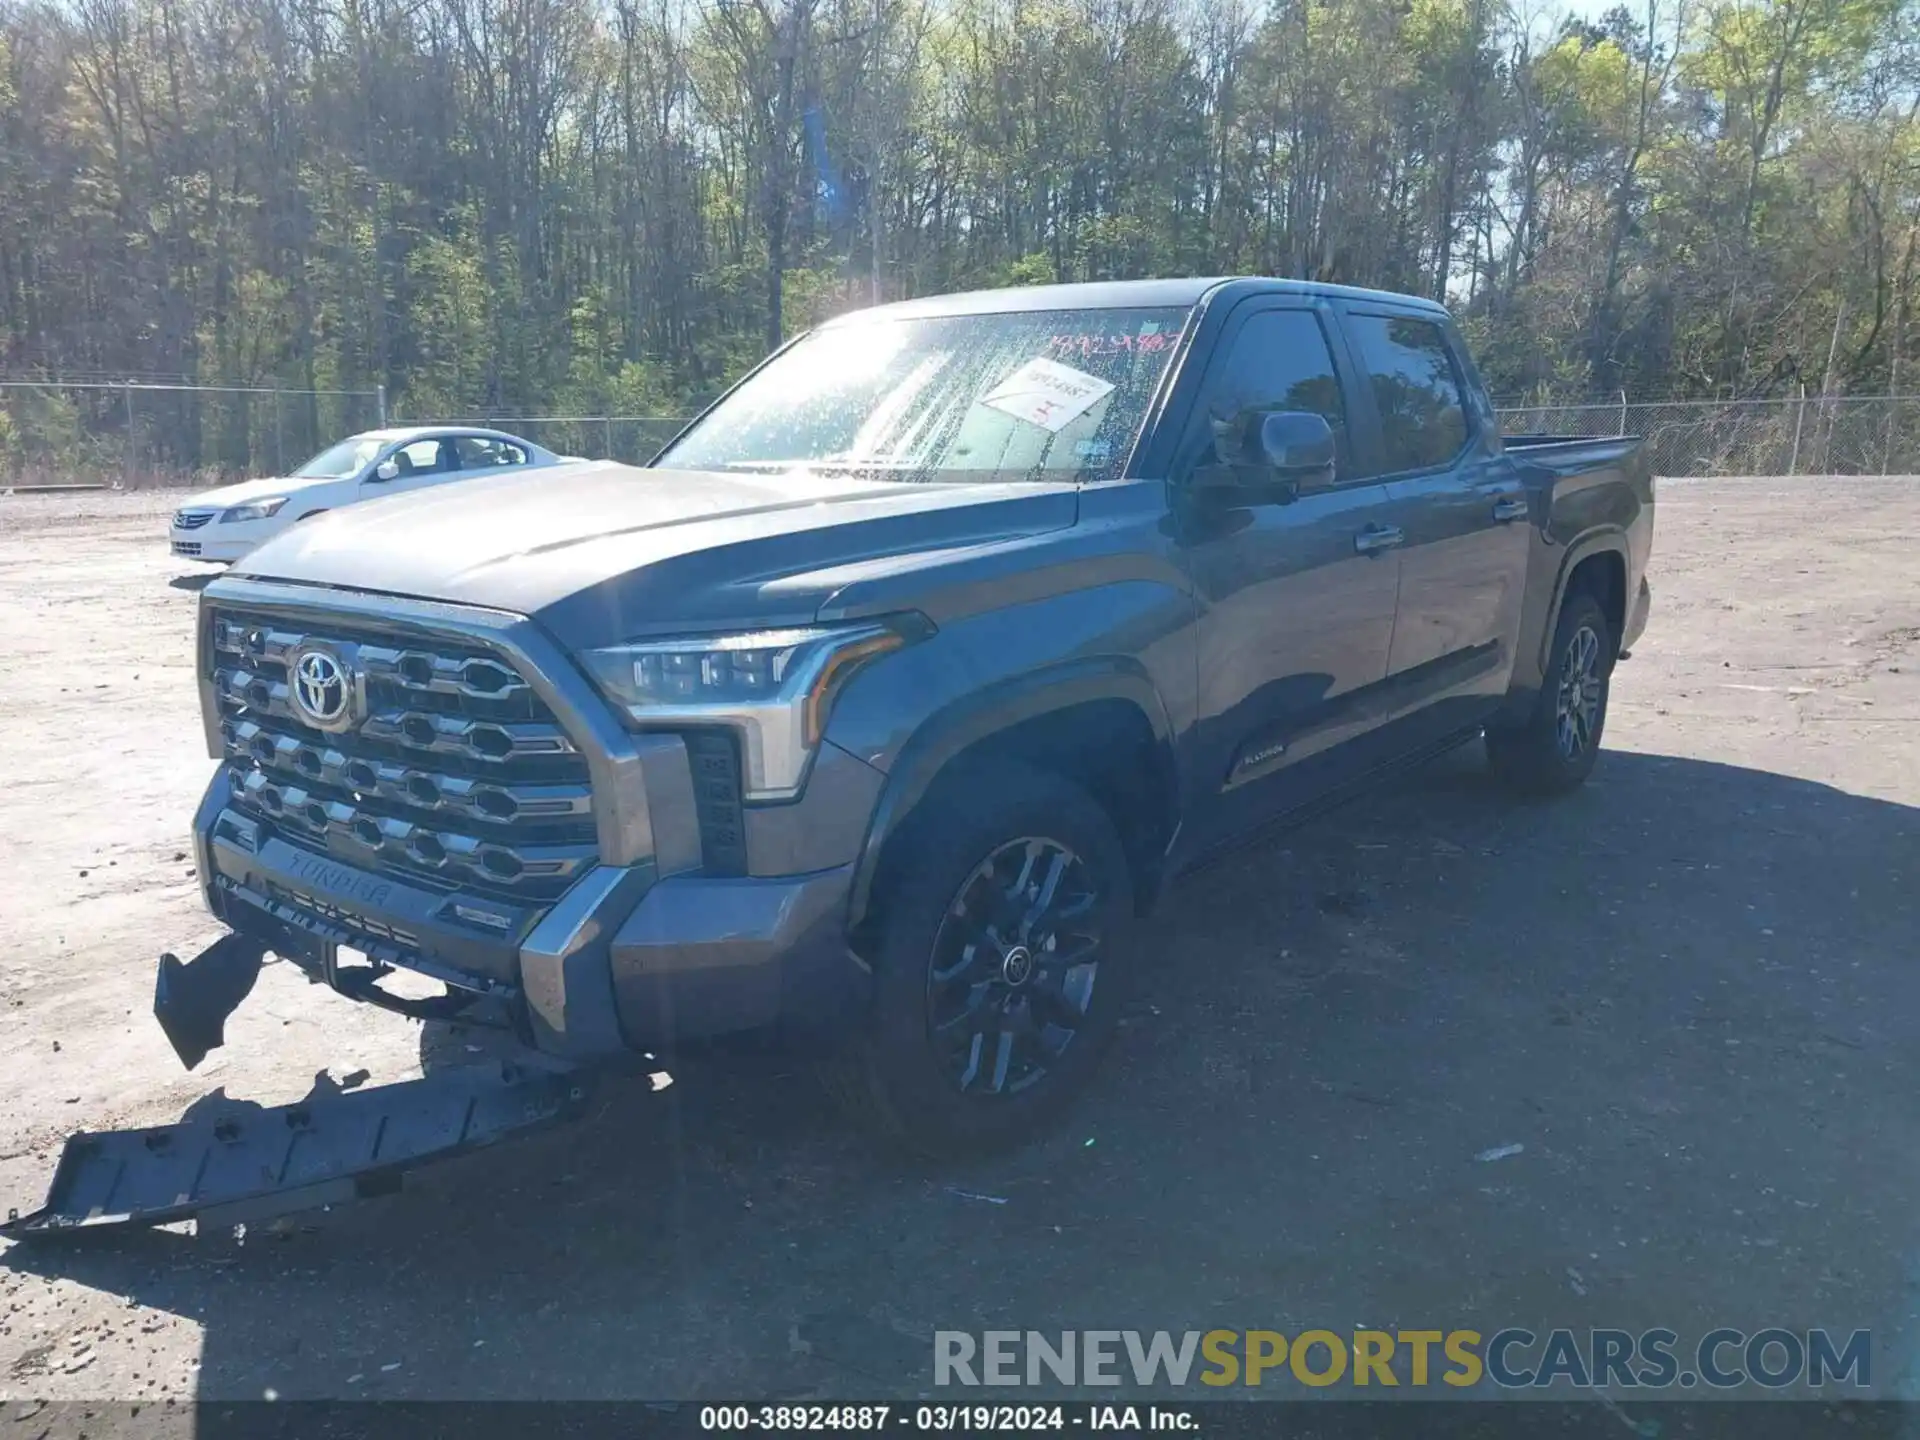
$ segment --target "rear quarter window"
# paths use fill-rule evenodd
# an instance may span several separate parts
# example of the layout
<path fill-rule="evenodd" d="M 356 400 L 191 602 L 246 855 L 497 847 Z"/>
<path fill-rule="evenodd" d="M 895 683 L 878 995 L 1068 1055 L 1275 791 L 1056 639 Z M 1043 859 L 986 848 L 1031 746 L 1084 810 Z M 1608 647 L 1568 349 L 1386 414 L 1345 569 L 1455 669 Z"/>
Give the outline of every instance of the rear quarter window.
<path fill-rule="evenodd" d="M 490 467 L 518 465 L 526 463 L 527 453 L 518 446 L 490 437 L 460 436 L 453 441 L 462 469 L 482 469 Z"/>

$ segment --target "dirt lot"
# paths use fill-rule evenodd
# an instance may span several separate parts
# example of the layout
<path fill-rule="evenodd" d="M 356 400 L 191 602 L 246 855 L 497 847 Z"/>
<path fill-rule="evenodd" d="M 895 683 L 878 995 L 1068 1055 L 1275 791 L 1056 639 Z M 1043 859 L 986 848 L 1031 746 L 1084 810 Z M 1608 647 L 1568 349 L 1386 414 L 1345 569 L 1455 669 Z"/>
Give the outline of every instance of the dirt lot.
<path fill-rule="evenodd" d="M 1920 1394 L 1920 593 L 1920 481 L 1671 481 L 1661 493 L 1653 627 L 1618 677 L 1607 754 L 1588 789 L 1557 805 L 1517 805 L 1488 791 L 1475 753 L 1186 882 L 1152 932 L 1156 957 L 1105 1085 L 1054 1139 L 1002 1161 L 938 1175 L 872 1155 L 777 1057 L 695 1064 L 659 1097 L 622 1085 L 585 1125 L 419 1176 L 404 1194 L 316 1217 L 279 1235 L 136 1234 L 76 1249 L 15 1247 L 0 1254 L 0 1392 L 17 1397 L 903 1396 L 927 1389 L 936 1328 L 1671 1327 L 1872 1327 L 1876 1390 Z M 397 1079 L 421 1063 L 419 1027 L 333 999 L 272 966 L 202 1071 L 184 1074 L 148 1015 L 155 953 L 211 939 L 191 878 L 185 826 L 205 777 L 189 655 L 194 590 L 160 540 L 168 496 L 0 497 L 0 729 L 11 774 L 0 792 L 0 1094 L 0 1196 L 35 1205 L 66 1131 L 171 1120 L 210 1090 L 270 1103 L 298 1097 L 321 1071 Z M 430 1059 L 461 1058 L 468 1037 L 436 1035 Z"/>

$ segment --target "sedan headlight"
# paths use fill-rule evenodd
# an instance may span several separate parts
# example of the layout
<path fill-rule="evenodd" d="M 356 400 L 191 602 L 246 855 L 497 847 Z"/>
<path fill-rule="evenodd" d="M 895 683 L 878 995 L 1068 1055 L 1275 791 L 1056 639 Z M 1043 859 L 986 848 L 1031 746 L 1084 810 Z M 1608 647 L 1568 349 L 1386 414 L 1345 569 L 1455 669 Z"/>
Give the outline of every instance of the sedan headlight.
<path fill-rule="evenodd" d="M 252 521 L 268 518 L 277 513 L 287 502 L 287 497 L 273 497 L 243 504 L 225 509 L 219 516 L 220 523 Z"/>
<path fill-rule="evenodd" d="M 909 633 L 892 625 L 859 623 L 637 642 L 584 653 L 581 659 L 598 684 L 636 728 L 667 728 L 688 724 L 726 724 L 740 734 L 744 768 L 744 800 L 788 800 L 799 793 L 837 693 L 862 665 L 907 643 Z"/>

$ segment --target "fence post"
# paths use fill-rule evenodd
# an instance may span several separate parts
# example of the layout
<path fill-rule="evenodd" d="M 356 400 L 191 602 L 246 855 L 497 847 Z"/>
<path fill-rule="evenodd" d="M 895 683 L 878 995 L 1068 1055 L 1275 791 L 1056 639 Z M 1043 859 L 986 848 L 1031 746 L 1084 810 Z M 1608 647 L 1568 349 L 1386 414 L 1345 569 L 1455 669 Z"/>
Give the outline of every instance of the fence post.
<path fill-rule="evenodd" d="M 1900 352 L 1904 347 L 1905 327 L 1902 323 L 1896 330 L 1896 337 L 1891 352 L 1889 384 L 1889 410 L 1887 439 L 1883 455 L 1882 476 L 1890 474 L 1890 463 L 1894 445 L 1895 430 L 1900 418 L 1899 371 Z"/>
<path fill-rule="evenodd" d="M 125 384 L 123 395 L 126 423 L 126 439 L 123 451 L 123 487 L 132 489 L 137 446 L 136 421 L 133 399 L 133 382 L 129 379 Z"/>
<path fill-rule="evenodd" d="M 282 392 L 276 387 L 273 392 L 273 398 L 275 441 L 275 474 L 285 474 L 282 408 Z"/>
<path fill-rule="evenodd" d="M 616 459 L 613 448 L 613 440 L 612 417 L 607 416 L 603 418 L 604 428 L 604 458 L 608 460 Z"/>
<path fill-rule="evenodd" d="M 1623 389 L 1619 392 L 1620 404 L 1620 417 L 1618 435 L 1623 438 L 1627 432 L 1627 417 L 1628 403 L 1627 392 Z"/>
<path fill-rule="evenodd" d="M 1797 464 L 1800 451 L 1805 408 L 1806 388 L 1803 382 L 1800 387 L 1798 404 L 1796 410 L 1796 421 L 1788 475 L 1797 475 Z"/>
<path fill-rule="evenodd" d="M 384 383 L 378 383 L 376 390 L 378 428 L 386 428 L 388 423 L 387 406 L 387 390 Z"/>

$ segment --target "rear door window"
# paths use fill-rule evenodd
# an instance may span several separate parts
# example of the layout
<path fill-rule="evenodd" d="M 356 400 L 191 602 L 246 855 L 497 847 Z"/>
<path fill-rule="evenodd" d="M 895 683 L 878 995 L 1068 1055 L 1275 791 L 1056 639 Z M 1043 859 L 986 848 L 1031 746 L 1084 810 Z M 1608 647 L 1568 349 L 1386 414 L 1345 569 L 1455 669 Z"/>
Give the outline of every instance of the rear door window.
<path fill-rule="evenodd" d="M 1387 474 L 1433 468 L 1448 463 L 1464 448 L 1468 434 L 1463 388 L 1439 324 L 1414 317 L 1348 313 L 1346 330 L 1373 398 L 1381 426 L 1380 470 Z"/>

